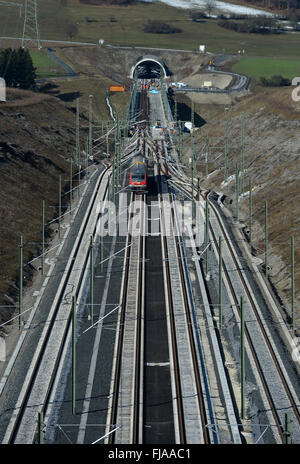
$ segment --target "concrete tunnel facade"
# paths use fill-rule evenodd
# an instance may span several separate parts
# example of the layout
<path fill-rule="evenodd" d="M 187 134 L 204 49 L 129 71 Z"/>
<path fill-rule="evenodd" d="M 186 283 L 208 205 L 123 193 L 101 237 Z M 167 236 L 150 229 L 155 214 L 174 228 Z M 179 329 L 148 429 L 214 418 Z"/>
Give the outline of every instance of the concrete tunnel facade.
<path fill-rule="evenodd" d="M 137 60 L 137 62 L 132 67 L 130 73 L 130 78 L 133 79 L 134 77 L 135 72 L 138 66 L 144 62 L 151 62 L 155 63 L 160 66 L 163 71 L 163 75 L 165 79 L 166 78 L 168 77 L 166 69 L 164 64 L 158 57 L 151 55 L 145 55 Z"/>

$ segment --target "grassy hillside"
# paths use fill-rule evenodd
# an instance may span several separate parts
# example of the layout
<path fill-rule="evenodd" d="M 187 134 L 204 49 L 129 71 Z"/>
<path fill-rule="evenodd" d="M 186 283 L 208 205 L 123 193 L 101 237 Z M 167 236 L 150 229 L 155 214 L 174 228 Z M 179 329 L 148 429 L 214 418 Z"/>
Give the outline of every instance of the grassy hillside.
<path fill-rule="evenodd" d="M 48 95 L 13 89 L 8 91 L 8 103 L 1 103 L 0 156 L 1 191 L 0 196 L 0 215 L 1 219 L 0 238 L 1 245 L 0 258 L 0 304 L 7 304 L 9 300 L 3 296 L 9 295 L 14 298 L 17 293 L 18 265 L 18 246 L 21 232 L 24 236 L 24 263 L 40 252 L 41 208 L 41 200 L 46 199 L 46 222 L 50 221 L 57 213 L 53 205 L 57 205 L 59 175 L 63 180 L 63 189 L 68 188 L 69 158 L 74 154 L 75 138 L 75 116 L 73 111 L 57 99 Z M 28 282 L 33 270 L 25 266 L 24 273 Z M 0 316 L 0 321 L 7 316 L 2 310 Z"/>
<path fill-rule="evenodd" d="M 232 68 L 233 70 L 239 73 L 245 74 L 256 79 L 258 79 L 263 76 L 264 77 L 269 78 L 274 75 L 281 75 L 287 78 L 291 79 L 296 76 L 300 76 L 300 60 L 292 60 L 271 58 L 261 57 L 247 57 L 236 63 Z"/>
<path fill-rule="evenodd" d="M 300 238 L 299 229 L 300 207 L 300 168 L 299 157 L 300 143 L 298 135 L 300 126 L 300 111 L 299 104 L 291 99 L 291 88 L 272 89 L 260 89 L 256 95 L 252 95 L 229 107 L 229 175 L 228 182 L 224 182 L 224 157 L 219 154 L 224 153 L 225 127 L 226 127 L 224 107 L 217 105 L 195 104 L 195 109 L 208 123 L 196 133 L 203 145 L 207 134 L 211 145 L 208 160 L 208 175 L 206 179 L 206 166 L 204 156 L 200 156 L 197 166 L 203 186 L 223 193 L 226 197 L 225 203 L 235 216 L 235 172 L 236 162 L 240 168 L 242 161 L 240 148 L 242 116 L 244 117 L 244 175 L 240 173 L 240 188 L 243 184 L 243 194 L 239 198 L 239 219 L 249 225 L 249 180 L 252 179 L 253 221 L 253 248 L 257 256 L 264 261 L 264 202 L 268 200 L 269 220 L 269 263 L 271 267 L 270 277 L 286 307 L 290 309 L 291 299 L 290 247 L 290 237 L 295 236 L 295 262 L 300 263 Z M 295 275 L 296 289 L 296 309 L 298 321 L 300 314 L 300 266 L 296 265 Z M 181 101 L 190 106 L 189 97 L 181 97 Z M 186 150 L 186 160 L 190 155 L 190 151 Z M 190 146 L 188 138 L 184 147 Z"/>
<path fill-rule="evenodd" d="M 105 101 L 107 90 L 112 81 L 102 76 L 90 77 L 83 76 L 77 79 L 57 80 L 53 85 L 52 94 L 57 96 L 64 101 L 69 102 L 75 105 L 75 100 L 78 96 L 80 99 L 80 107 L 84 112 L 88 113 L 89 99 L 89 95 L 93 94 L 93 113 L 95 118 L 99 121 L 105 121 L 110 120 L 109 110 Z M 121 118 L 124 113 L 125 107 L 129 100 L 129 90 L 124 94 L 112 94 L 110 97 L 110 102 L 112 105 L 114 110 L 119 112 Z"/>
<path fill-rule="evenodd" d="M 288 34 L 264 36 L 257 34 L 238 33 L 218 27 L 216 20 L 209 20 L 198 23 L 191 21 L 187 10 L 173 8 L 160 3 L 151 4 L 143 3 L 137 3 L 131 6 L 96 6 L 80 4 L 78 0 L 68 0 L 68 6 L 62 6 L 61 0 L 39 0 L 39 20 L 42 39 L 82 41 L 97 42 L 102 37 L 106 43 L 114 44 L 199 50 L 199 44 L 206 44 L 209 51 L 214 52 L 236 53 L 240 49 L 244 49 L 246 55 L 294 58 L 298 57 L 299 43 L 299 34 Z M 0 25 L 0 35 L 7 35 L 20 36 L 22 28 L 21 21 L 19 25 L 19 29 L 16 34 L 17 10 L 8 17 L 5 13 L 7 7 L 1 6 Z M 158 19 L 181 29 L 182 33 L 170 34 L 152 34 L 143 32 L 144 23 L 149 19 Z M 70 24 L 76 25 L 76 33 L 71 37 L 68 33 Z"/>
<path fill-rule="evenodd" d="M 64 75 L 64 70 L 42 50 L 38 51 L 32 51 L 30 52 L 33 62 L 33 64 L 37 70 L 36 73 L 38 78 L 53 77 L 60 75 Z"/>
<path fill-rule="evenodd" d="M 48 83 L 48 89 L 53 95 L 10 88 L 7 93 L 7 102 L 0 104 L 1 123 L 0 130 L 0 173 L 1 179 L 0 202 L 0 215 L 1 219 L 0 234 L 0 306 L 9 304 L 17 299 L 18 285 L 18 260 L 20 233 L 24 236 L 24 263 L 41 254 L 41 200 L 45 200 L 46 240 L 47 243 L 57 224 L 48 225 L 58 213 L 58 196 L 59 176 L 62 176 L 63 200 L 63 207 L 67 208 L 69 199 L 64 193 L 69 190 L 70 159 L 75 157 L 75 128 L 76 120 L 74 99 L 80 96 L 80 134 L 81 148 L 85 147 L 88 131 L 88 94 L 94 93 L 94 109 L 97 116 L 109 120 L 109 114 L 104 99 L 104 80 L 89 79 L 84 78 L 67 81 L 61 80 L 60 84 Z M 24 285 L 31 285 L 32 276 L 38 274 L 32 266 L 24 265 Z M 120 98 L 112 97 L 111 102 L 121 115 L 128 97 L 124 95 Z M 10 318 L 14 308 L 8 307 L 0 310 L 0 323 Z M 101 135 L 101 127 L 95 120 L 94 135 Z M 76 187 L 77 177 L 73 177 L 73 186 Z M 38 259 L 34 264 L 36 268 L 41 264 Z M 98 148 L 106 150 L 106 144 Z M 98 152 L 96 159 L 102 156 Z M 74 165 L 73 174 L 77 171 Z"/>

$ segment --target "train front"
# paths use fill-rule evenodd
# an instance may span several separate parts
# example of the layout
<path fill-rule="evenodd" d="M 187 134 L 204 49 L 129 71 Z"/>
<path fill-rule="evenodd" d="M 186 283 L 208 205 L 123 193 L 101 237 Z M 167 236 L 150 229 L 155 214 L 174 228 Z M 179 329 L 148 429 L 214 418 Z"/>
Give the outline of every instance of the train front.
<path fill-rule="evenodd" d="M 147 186 L 147 163 L 146 159 L 140 156 L 135 159 L 134 160 L 130 170 L 129 180 L 129 184 L 131 188 L 131 190 L 138 192 L 145 192 L 145 190 Z"/>

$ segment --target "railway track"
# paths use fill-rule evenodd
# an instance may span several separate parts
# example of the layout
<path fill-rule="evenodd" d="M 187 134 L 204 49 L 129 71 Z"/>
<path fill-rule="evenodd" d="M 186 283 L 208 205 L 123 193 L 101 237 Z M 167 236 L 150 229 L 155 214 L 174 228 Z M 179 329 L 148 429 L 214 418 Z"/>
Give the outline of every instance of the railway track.
<path fill-rule="evenodd" d="M 239 419 L 237 403 L 222 357 L 222 333 L 221 320 L 217 322 L 209 283 L 205 273 L 192 227 L 189 232 L 192 253 L 203 305 L 203 318 L 206 322 L 207 333 L 203 336 L 198 324 L 198 314 L 190 275 L 187 255 L 176 202 L 176 189 L 193 202 L 195 188 L 190 186 L 190 180 L 174 167 L 167 155 L 165 133 L 158 141 L 149 143 L 148 123 L 151 106 L 147 91 L 142 88 L 138 95 L 136 113 L 143 122 L 135 139 L 134 152 L 154 153 L 154 176 L 157 193 L 151 196 L 157 200 L 156 211 L 159 227 L 151 243 L 159 260 L 162 295 L 157 295 L 162 301 L 156 312 L 146 300 L 148 280 L 152 275 L 153 281 L 149 291 L 154 292 L 156 271 L 151 255 L 148 218 L 150 206 L 145 200 L 145 193 L 138 195 L 131 191 L 129 207 L 129 225 L 126 240 L 118 311 L 105 435 L 105 442 L 111 444 L 161 443 L 162 437 L 178 444 L 214 444 L 223 443 L 216 411 L 216 403 L 221 402 L 226 415 L 226 441 L 242 443 L 243 424 Z M 284 443 L 286 438 L 284 424 L 286 411 L 290 413 L 293 426 L 293 441 L 300 444 L 300 402 L 264 317 L 246 269 L 217 208 L 209 195 L 201 195 L 209 206 L 211 213 L 208 226 L 211 266 L 221 266 L 224 286 L 234 314 L 236 328 L 241 325 L 240 298 L 245 297 L 245 330 L 247 362 L 260 392 L 265 409 L 262 415 L 271 427 L 273 440 L 278 443 Z M 39 412 L 46 416 L 57 372 L 70 339 L 73 295 L 79 300 L 88 263 L 90 238 L 96 236 L 98 219 L 93 213 L 98 202 L 106 197 L 111 167 L 108 166 L 100 175 L 71 253 L 62 279 L 5 435 L 3 443 L 32 443 L 36 441 Z M 156 321 L 152 320 L 152 314 L 161 321 L 159 333 L 164 340 L 162 357 L 155 343 L 161 343 L 155 337 L 151 340 Z M 151 382 L 151 374 L 165 382 L 161 393 L 159 382 Z M 218 384 L 218 398 L 213 398 L 212 381 Z M 209 372 L 207 357 L 213 358 L 214 372 Z M 220 237 L 222 241 L 222 263 L 218 262 Z M 199 208 L 203 221 L 205 214 L 201 200 Z M 168 403 L 169 407 L 159 409 L 159 403 Z M 164 414 L 164 423 L 157 418 L 158 414 Z"/>
<path fill-rule="evenodd" d="M 114 427 L 118 427 L 117 431 L 109 437 L 108 443 L 139 443 L 141 414 L 142 414 L 142 401 L 141 388 L 143 355 L 141 351 L 143 345 L 142 341 L 143 335 L 142 327 L 144 296 L 144 255 L 145 251 L 144 234 L 145 223 L 144 194 L 138 200 L 136 193 L 132 192 L 129 209 L 129 227 L 126 244 L 126 254 L 125 252 L 120 305 L 120 312 L 117 327 L 117 337 L 115 348 L 113 375 L 111 386 L 111 396 L 106 433 L 110 432 Z M 138 221 L 138 229 L 133 229 Z M 139 216 L 135 217 L 137 210 L 139 210 Z"/>
<path fill-rule="evenodd" d="M 195 327 L 192 318 L 192 295 L 189 289 L 189 284 L 187 274 L 184 268 L 184 262 L 182 236 L 179 227 L 174 209 L 170 206 L 173 200 L 165 182 L 161 182 L 160 189 L 160 203 L 162 230 L 163 257 L 167 284 L 166 292 L 168 296 L 168 315 L 170 322 L 170 327 L 174 377 L 177 401 L 174 407 L 174 416 L 177 420 L 178 443 L 218 443 L 218 435 L 211 433 L 211 429 L 207 428 L 207 424 L 214 422 L 213 406 L 210 399 L 211 395 L 205 364 L 199 364 L 199 353 L 196 348 Z M 159 163 L 158 163 L 158 178 L 163 179 Z"/>
<path fill-rule="evenodd" d="M 203 348 L 203 342 L 198 326 L 196 309 L 193 297 L 193 292 L 188 270 L 183 237 L 178 220 L 174 220 L 178 214 L 176 210 L 175 195 L 169 192 L 169 201 L 172 206 L 172 217 L 176 224 L 176 244 L 178 256 L 178 262 L 185 295 L 185 310 L 191 348 L 191 358 L 193 361 L 193 368 L 195 375 L 203 433 L 203 443 L 218 443 L 223 442 L 219 434 L 219 429 L 215 413 L 215 406 L 210 389 L 211 376 L 208 372 L 208 368 L 206 364 L 207 356 L 215 358 L 217 373 L 215 374 L 222 387 L 221 388 L 227 414 L 229 424 L 229 429 L 224 435 L 228 434 L 228 440 L 232 440 L 233 443 L 241 443 L 240 427 L 237 422 L 234 403 L 226 374 L 224 368 L 221 353 L 219 349 L 214 329 L 209 322 L 210 338 L 210 342 L 212 349 L 209 355 Z M 166 173 L 168 180 L 170 173 L 170 169 L 165 163 L 165 148 L 163 143 L 157 160 L 162 172 Z M 206 296 L 204 287 L 202 286 L 203 299 Z M 193 240 L 193 233 L 191 239 Z"/>
<path fill-rule="evenodd" d="M 82 294 L 86 271 L 89 267 L 90 245 L 90 237 L 94 240 L 99 230 L 98 223 L 102 212 L 95 213 L 98 204 L 107 197 L 109 179 L 111 175 L 111 167 L 107 166 L 101 173 L 97 181 L 74 244 L 68 259 L 60 282 L 37 345 L 12 414 L 9 420 L 2 443 L 34 443 L 37 438 L 39 413 L 43 413 L 43 417 L 48 417 L 49 401 L 51 397 L 53 388 L 56 383 L 56 376 L 65 355 L 66 347 L 70 340 L 72 317 L 72 295 L 78 300 Z M 123 155 L 122 164 L 131 156 L 130 152 Z M 34 318 L 30 324 L 34 325 Z"/>
<path fill-rule="evenodd" d="M 187 267 L 185 265 L 184 247 L 175 211 L 167 205 L 173 198 L 166 185 L 162 180 L 162 174 L 160 163 L 156 163 L 154 170 L 158 193 L 160 230 L 165 293 L 165 305 L 169 351 L 169 361 L 162 364 L 169 364 L 172 394 L 169 398 L 172 402 L 172 415 L 168 420 L 174 422 L 175 443 L 220 443 L 214 416 L 214 406 L 212 402 L 207 370 L 195 319 L 195 311 Z M 115 347 L 115 359 L 110 397 L 109 416 L 106 431 L 106 436 L 115 428 L 115 433 L 109 436 L 108 443 L 143 443 L 144 436 L 143 429 L 148 426 L 144 422 L 142 401 L 147 402 L 148 390 L 142 382 L 147 364 L 155 365 L 143 357 L 145 350 L 143 332 L 147 333 L 146 321 L 139 321 L 143 313 L 141 298 L 144 294 L 143 285 L 144 278 L 141 266 L 134 265 L 139 260 L 138 250 L 145 247 L 145 241 L 133 243 L 129 232 L 127 247 L 129 251 L 125 255 L 121 298 L 120 305 L 123 309 L 117 327 L 118 338 Z M 237 426 L 233 438 L 236 443 L 241 442 Z M 133 303 L 132 308 L 128 311 L 128 290 Z M 143 151 L 145 152 L 145 137 L 143 137 Z M 131 333 L 130 344 L 126 340 Z M 147 432 L 148 440 L 152 432 Z M 157 439 L 154 433 L 151 439 Z M 140 99 L 145 104 L 146 99 Z M 126 345 L 131 346 L 127 350 Z M 141 394 L 144 390 L 143 399 Z"/>
<path fill-rule="evenodd" d="M 179 234 L 175 216 L 172 214 L 172 232 L 170 236 L 166 231 L 167 214 L 165 195 L 169 198 L 170 193 L 164 190 L 164 185 L 159 183 L 158 187 L 159 193 L 161 241 L 165 283 L 166 317 L 168 328 L 170 370 L 172 389 L 170 400 L 173 404 L 172 415 L 169 420 L 174 422 L 175 438 L 176 443 L 218 443 L 217 434 L 213 434 L 206 426 L 209 421 L 207 414 L 211 415 L 212 406 L 207 404 L 210 394 L 207 384 L 202 378 L 208 374 L 199 371 L 198 357 L 195 344 L 190 312 L 190 296 L 186 287 L 186 273 L 183 267 L 181 244 L 175 236 Z M 144 426 L 143 411 L 143 399 L 148 393 L 144 391 L 143 382 L 145 365 L 144 350 L 144 334 L 146 330 L 144 316 L 145 248 L 144 226 L 145 222 L 144 195 L 138 197 L 134 192 L 131 196 L 129 217 L 134 217 L 137 209 L 141 212 L 136 220 L 139 225 L 136 237 L 130 227 L 127 238 L 120 303 L 121 312 L 118 319 L 113 371 L 110 393 L 109 416 L 106 429 L 106 435 L 116 428 L 115 433 L 108 436 L 107 442 L 118 444 L 142 443 Z"/>
<path fill-rule="evenodd" d="M 147 91 L 144 89 L 142 89 L 141 92 L 141 101 L 140 105 L 141 111 L 141 120 L 145 122 L 142 123 L 142 127 L 145 129 L 147 128 L 149 121 L 148 123 L 149 111 L 149 100 Z"/>
<path fill-rule="evenodd" d="M 218 222 L 222 239 L 223 239 L 230 254 L 231 260 L 226 263 L 224 259 L 222 265 L 227 283 L 227 287 L 232 297 L 232 301 L 237 311 L 239 318 L 241 317 L 239 296 L 241 296 L 233 284 L 230 275 L 230 270 L 233 265 L 239 277 L 243 290 L 245 302 L 245 311 L 246 323 L 245 334 L 247 339 L 249 350 L 255 364 L 257 372 L 260 378 L 271 412 L 282 442 L 285 443 L 285 412 L 289 412 L 292 416 L 294 439 L 298 442 L 300 439 L 300 402 L 298 397 L 288 378 L 288 374 L 279 354 L 275 343 L 271 336 L 253 291 L 248 281 L 246 274 L 234 248 L 231 242 L 217 210 L 213 204 L 211 204 Z M 217 234 L 210 224 L 210 232 L 215 248 L 219 249 Z M 272 372 L 263 366 L 268 363 L 268 357 L 273 366 Z M 256 321 L 255 328 L 253 321 Z M 281 391 L 280 395 L 277 394 Z"/>
<path fill-rule="evenodd" d="M 123 268 L 121 290 L 119 305 L 120 309 L 117 325 L 117 334 L 115 345 L 110 395 L 106 428 L 106 443 L 120 443 L 129 444 L 142 442 L 143 430 L 143 390 L 144 356 L 143 352 L 144 346 L 144 295 L 145 273 L 145 193 L 139 196 L 135 192 L 131 192 L 129 208 L 129 222 Z M 140 129 L 145 129 L 147 121 L 148 107 L 148 97 L 146 91 L 142 90 L 138 93 L 139 106 L 135 108 L 135 112 L 143 122 L 139 124 L 140 135 L 137 143 L 140 151 L 145 152 L 145 145 L 144 132 Z M 138 218 L 135 212 L 139 211 Z M 116 428 L 116 432 L 111 433 Z"/>
<path fill-rule="evenodd" d="M 235 404 L 224 368 L 221 351 L 217 339 L 215 329 L 211 321 L 210 309 L 207 297 L 207 290 L 204 284 L 200 285 L 202 297 L 206 311 L 206 318 L 209 329 L 209 335 L 210 339 L 209 343 L 211 347 L 211 351 L 204 354 L 204 350 L 202 346 L 202 337 L 199 330 L 196 311 L 192 296 L 193 292 L 191 288 L 191 283 L 185 285 L 189 290 L 191 308 L 187 312 L 189 332 L 194 331 L 194 345 L 197 344 L 197 354 L 194 347 L 193 360 L 198 359 L 199 369 L 202 374 L 203 391 L 205 392 L 205 398 L 212 398 L 208 386 L 209 386 L 211 373 L 208 375 L 206 364 L 207 357 L 215 359 L 216 367 L 216 382 L 221 385 L 221 392 L 218 394 L 223 397 L 224 405 L 227 414 L 229 426 L 227 432 L 228 436 L 227 440 L 231 439 L 233 443 L 241 443 L 240 431 L 243 428 L 238 425 L 235 409 Z M 214 406 L 213 402 L 206 401 L 206 426 L 212 433 L 211 442 L 219 442 L 218 424 L 214 414 Z M 182 233 L 177 229 L 177 241 L 180 245 L 181 253 L 179 261 L 182 275 L 183 275 L 183 266 L 185 269 L 185 280 L 189 282 L 189 272 L 187 268 L 187 261 Z M 164 143 L 162 143 L 158 160 L 161 171 L 169 181 L 173 168 L 166 163 L 166 151 Z M 173 202 L 172 214 L 176 216 L 176 197 L 173 190 L 172 196 L 170 193 L 170 202 Z M 193 255 L 197 256 L 196 251 L 196 245 L 194 241 L 194 231 L 190 230 L 190 243 L 194 243 L 195 250 Z M 198 385 L 198 392 L 200 398 L 201 396 L 201 389 Z M 204 412 L 204 405 L 200 406 Z"/>
<path fill-rule="evenodd" d="M 206 425 L 214 420 L 213 406 L 210 399 L 211 395 L 204 362 L 199 362 L 199 340 L 195 341 L 195 325 L 192 321 L 192 295 L 186 269 L 183 263 L 183 244 L 180 238 L 180 231 L 174 212 L 166 205 L 172 198 L 167 186 L 162 180 L 159 163 L 154 169 L 158 194 L 160 231 L 165 293 L 165 305 L 169 351 L 169 362 L 171 389 L 172 415 L 168 420 L 174 422 L 175 443 L 218 443 L 218 433 Z M 109 412 L 106 430 L 107 443 L 143 443 L 144 434 L 143 399 L 147 404 L 148 393 L 146 389 L 142 395 L 144 373 L 147 365 L 154 365 L 144 357 L 144 335 L 147 331 L 144 313 L 145 248 L 145 238 L 141 237 L 144 211 L 141 206 L 140 211 L 138 237 L 133 237 L 129 227 L 124 263 L 120 304 L 121 310 L 118 321 L 113 370 L 110 394 Z M 144 118 L 148 112 L 148 101 L 146 93 L 142 92 L 141 101 L 144 106 Z M 133 206 L 136 201 L 136 194 L 132 193 L 131 196 L 129 217 L 134 215 Z M 141 150 L 146 151 L 144 135 Z M 115 433 L 108 435 L 115 429 Z"/>
<path fill-rule="evenodd" d="M 272 415 L 268 414 L 275 442 L 285 443 L 285 412 L 290 414 L 293 427 L 293 439 L 297 444 L 300 440 L 300 415 L 299 411 L 300 402 L 277 348 L 276 343 L 271 335 L 261 310 L 248 279 L 247 273 L 223 223 L 220 213 L 208 196 L 209 209 L 214 215 L 210 217 L 209 228 L 210 239 L 214 252 L 215 258 L 218 264 L 219 248 L 219 240 L 220 236 L 225 246 L 223 251 L 222 266 L 225 285 L 235 313 L 236 323 L 240 325 L 240 297 L 243 296 L 245 301 L 245 332 L 248 361 L 255 371 L 255 375 L 265 402 Z M 192 188 L 184 185 L 189 183 L 188 179 L 178 175 L 168 164 L 164 169 L 167 174 L 172 173 L 174 179 L 177 179 L 177 188 L 185 194 L 188 198 L 192 198 Z M 202 213 L 203 221 L 205 218 L 204 207 Z M 202 197 L 206 200 L 206 195 Z"/>
<path fill-rule="evenodd" d="M 22 388 L 4 436 L 3 443 L 33 443 L 36 437 L 38 422 L 38 416 L 40 412 L 46 413 L 48 402 L 63 348 L 71 326 L 72 294 L 76 297 L 78 296 L 89 254 L 88 240 L 83 240 L 88 236 L 94 236 L 97 228 L 97 222 L 93 214 L 97 202 L 106 195 L 106 181 L 108 174 L 108 167 L 100 175 L 80 229 L 79 233 L 76 239 L 58 290 L 54 300 L 33 358 L 29 368 Z M 79 267 L 79 264 L 83 260 L 84 265 Z"/>

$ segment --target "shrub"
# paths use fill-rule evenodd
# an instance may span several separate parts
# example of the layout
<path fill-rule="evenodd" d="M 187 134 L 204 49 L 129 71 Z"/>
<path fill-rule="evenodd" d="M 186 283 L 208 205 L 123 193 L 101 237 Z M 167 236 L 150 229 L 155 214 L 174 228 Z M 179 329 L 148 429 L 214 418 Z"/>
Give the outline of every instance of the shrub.
<path fill-rule="evenodd" d="M 287 78 L 282 77 L 284 76 L 279 75 L 275 75 L 268 79 L 264 77 L 260 77 L 260 84 L 264 86 L 276 87 L 287 86 L 291 85 L 291 81 Z"/>
<path fill-rule="evenodd" d="M 175 27 L 157 20 L 148 20 L 144 27 L 144 32 L 148 33 L 167 34 L 178 33 L 182 32 L 181 29 Z"/>
<path fill-rule="evenodd" d="M 2 50 L 0 54 L 0 76 L 4 77 L 6 81 L 7 87 L 15 87 L 23 89 L 30 89 L 35 87 L 36 69 L 33 65 L 32 59 L 28 50 L 27 49 L 19 48 L 18 50 L 6 49 Z"/>
<path fill-rule="evenodd" d="M 194 21 L 201 20 L 199 19 L 207 18 L 207 16 L 205 12 L 201 10 L 197 10 L 195 11 L 191 11 L 190 14 L 190 18 Z"/>
<path fill-rule="evenodd" d="M 75 23 L 71 22 L 67 22 L 65 25 L 65 29 L 67 36 L 71 39 L 72 39 L 77 36 L 79 31 L 78 27 Z"/>
<path fill-rule="evenodd" d="M 266 18 L 252 18 L 248 19 L 243 22 L 239 23 L 229 20 L 219 20 L 217 24 L 222 27 L 239 32 L 254 33 L 266 34 L 277 33 L 281 33 L 281 29 L 277 25 L 275 21 L 271 18 Z"/>

